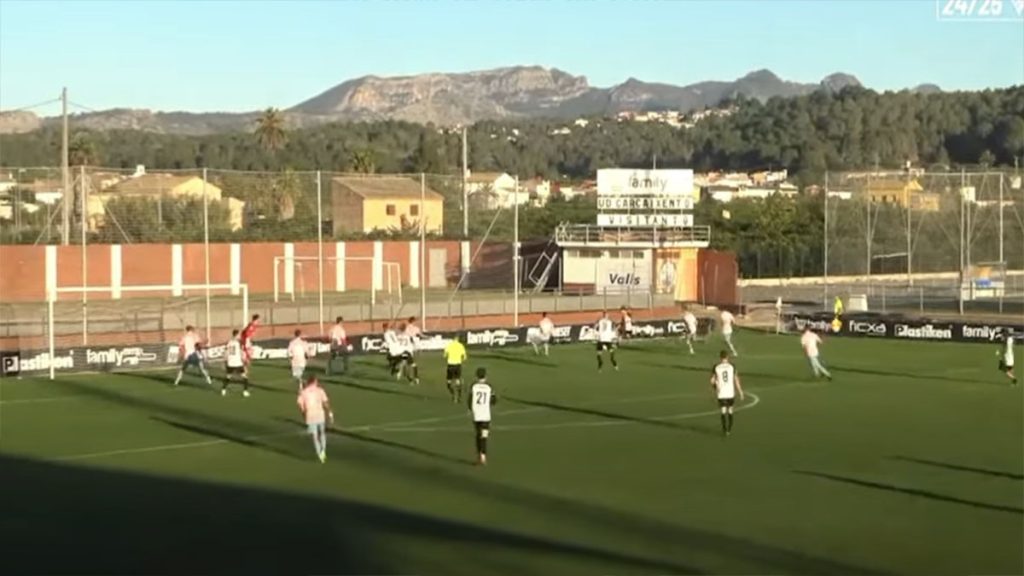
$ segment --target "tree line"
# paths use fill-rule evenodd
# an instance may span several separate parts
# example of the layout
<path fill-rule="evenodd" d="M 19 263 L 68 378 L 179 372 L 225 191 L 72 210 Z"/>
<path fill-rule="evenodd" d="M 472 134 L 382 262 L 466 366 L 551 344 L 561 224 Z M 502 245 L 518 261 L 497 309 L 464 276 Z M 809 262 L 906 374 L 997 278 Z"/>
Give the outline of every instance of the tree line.
<path fill-rule="evenodd" d="M 481 121 L 468 128 L 469 164 L 474 171 L 502 171 L 521 176 L 574 181 L 594 178 L 599 167 L 625 167 L 686 167 L 697 171 L 787 169 L 797 185 L 820 184 L 826 171 L 900 167 L 906 162 L 934 169 L 957 169 L 964 166 L 1014 166 L 1024 155 L 1024 86 L 997 90 L 928 94 L 905 92 L 878 93 L 858 87 L 762 102 L 740 98 L 726 104 L 735 109 L 730 116 L 712 116 L 685 130 L 658 123 L 623 122 L 595 117 L 584 126 L 553 120 Z M 393 121 L 333 124 L 290 131 L 279 111 L 267 110 L 252 131 L 194 137 L 130 131 L 74 132 L 71 142 L 71 163 L 129 169 L 141 163 L 154 170 L 210 167 L 274 172 L 257 178 L 225 175 L 218 182 L 225 194 L 245 200 L 253 217 L 242 230 L 231 232 L 225 209 L 211 212 L 211 240 L 308 240 L 317 237 L 316 207 L 309 180 L 287 176 L 292 171 L 318 170 L 370 173 L 426 172 L 431 175 L 430 186 L 445 195 L 445 236 L 461 237 L 463 208 L 458 184 L 461 167 L 461 134 L 432 126 Z M 696 220 L 713 226 L 713 247 L 735 251 L 746 276 L 817 275 L 822 273 L 824 210 L 820 197 L 777 198 L 734 201 L 726 207 L 709 200 L 698 204 Z M 195 213 L 196 206 L 143 206 L 138 199 L 122 199 L 107 208 L 113 213 L 133 214 L 103 226 L 94 240 L 112 242 L 181 240 L 195 236 L 194 219 L 174 215 Z M 562 222 L 594 223 L 597 212 L 592 198 L 553 202 L 544 208 L 525 207 L 520 214 L 520 238 L 545 238 Z M 3 166 L 55 165 L 60 149 L 60 131 L 49 128 L 25 134 L 3 136 Z M 469 236 L 479 238 L 489 231 L 491 240 L 511 239 L 512 213 L 489 211 L 470 205 Z M 922 252 L 944 246 L 948 232 L 936 232 L 935 241 L 914 247 L 915 259 L 923 265 L 932 260 Z M 39 237 L 38 227 L 13 237 L 9 226 L 0 231 L 0 241 L 35 242 Z M 832 248 L 852 255 L 842 261 L 857 262 L 860 249 L 844 245 Z M 897 221 L 896 208 L 884 208 L 876 218 Z M 413 233 L 397 229 L 374 236 L 402 237 Z M 850 235 L 861 224 L 850 223 Z M 569 134 L 555 133 L 567 125 Z"/>

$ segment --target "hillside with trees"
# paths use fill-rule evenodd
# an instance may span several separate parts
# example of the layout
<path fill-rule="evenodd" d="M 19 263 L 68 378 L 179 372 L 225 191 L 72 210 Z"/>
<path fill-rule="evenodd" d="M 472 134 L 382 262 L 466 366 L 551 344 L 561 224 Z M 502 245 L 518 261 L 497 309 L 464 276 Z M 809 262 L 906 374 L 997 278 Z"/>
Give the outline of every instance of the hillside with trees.
<path fill-rule="evenodd" d="M 820 90 L 804 96 L 760 101 L 739 99 L 728 103 L 735 111 L 731 115 L 711 116 L 684 130 L 664 124 L 593 118 L 585 126 L 552 120 L 478 122 L 468 129 L 469 163 L 474 172 L 493 171 L 565 181 L 591 180 L 602 167 L 650 167 L 655 157 L 659 168 L 686 167 L 697 171 L 787 169 L 798 186 L 822 183 L 825 172 L 870 168 L 898 168 L 908 161 L 917 166 L 939 170 L 996 166 L 1011 167 L 1024 156 L 1024 86 L 978 92 L 942 93 L 909 91 L 881 93 L 850 85 L 834 93 Z M 430 126 L 394 121 L 334 124 L 301 130 L 287 130 L 278 111 L 268 109 L 247 133 L 188 137 L 132 131 L 73 131 L 71 162 L 129 169 L 141 164 L 151 170 L 209 168 L 282 173 L 316 170 L 370 173 L 426 172 L 434 175 L 430 185 L 447 196 L 445 235 L 461 235 L 461 198 L 458 187 L 462 135 Z M 709 200 L 698 205 L 698 221 L 713 225 L 714 246 L 738 252 L 745 275 L 820 274 L 823 209 L 812 197 L 731 203 L 731 218 L 722 218 L 722 208 Z M 0 143 L 0 165 L 5 167 L 57 165 L 60 155 L 60 132 L 50 129 L 3 137 Z M 560 221 L 594 222 L 594 201 L 579 200 L 555 201 L 544 208 L 525 208 L 521 215 L 522 237 L 547 237 Z M 233 233 L 218 229 L 217 238 L 241 240 L 315 238 L 315 204 L 296 208 L 296 216 L 283 226 L 272 222 Z M 470 235 L 479 238 L 490 227 L 493 239 L 508 239 L 512 221 L 506 214 L 473 213 Z M 226 195 L 241 198 L 253 194 L 254 187 L 232 184 L 230 175 L 219 176 Z M 310 179 L 303 178 L 291 195 L 308 198 Z M 144 225 L 139 238 L 153 238 L 154 232 Z M 126 204 L 124 210 L 142 210 Z"/>

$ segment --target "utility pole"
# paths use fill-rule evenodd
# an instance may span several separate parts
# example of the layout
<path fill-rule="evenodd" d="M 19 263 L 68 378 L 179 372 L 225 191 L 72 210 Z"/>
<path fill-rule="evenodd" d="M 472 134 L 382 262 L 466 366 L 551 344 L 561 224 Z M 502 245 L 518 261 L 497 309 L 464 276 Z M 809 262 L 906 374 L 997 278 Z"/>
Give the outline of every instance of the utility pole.
<path fill-rule="evenodd" d="M 513 261 L 514 265 L 513 272 L 513 322 L 515 327 L 519 328 L 519 310 L 520 268 L 519 221 L 519 178 L 517 174 L 515 178 L 514 213 L 514 222 Z"/>
<path fill-rule="evenodd" d="M 62 244 L 66 246 L 70 241 L 70 214 L 72 205 L 70 180 L 69 161 L 68 107 L 67 87 L 62 89 L 61 97 L 62 107 L 62 124 L 63 128 L 62 132 Z"/>
<path fill-rule="evenodd" d="M 462 133 L 462 179 L 463 213 L 463 237 L 468 239 L 468 188 L 467 184 L 468 168 L 468 149 L 467 128 L 463 126 Z"/>

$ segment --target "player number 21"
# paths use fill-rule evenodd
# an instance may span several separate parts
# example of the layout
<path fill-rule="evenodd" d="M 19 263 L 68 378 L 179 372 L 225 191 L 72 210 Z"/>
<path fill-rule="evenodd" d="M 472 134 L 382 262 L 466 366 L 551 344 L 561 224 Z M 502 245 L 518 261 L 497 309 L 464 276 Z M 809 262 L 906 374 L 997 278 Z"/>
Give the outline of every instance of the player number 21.
<path fill-rule="evenodd" d="M 484 392 L 476 392 L 476 404 L 481 405 L 486 405 L 487 401 L 487 394 Z"/>

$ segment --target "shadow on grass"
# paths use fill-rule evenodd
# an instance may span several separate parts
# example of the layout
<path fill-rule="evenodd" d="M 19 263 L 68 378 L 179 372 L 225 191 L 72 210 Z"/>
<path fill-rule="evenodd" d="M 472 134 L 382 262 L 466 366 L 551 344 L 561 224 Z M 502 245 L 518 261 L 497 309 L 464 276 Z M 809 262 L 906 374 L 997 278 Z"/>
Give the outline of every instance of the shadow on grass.
<path fill-rule="evenodd" d="M 929 466 L 990 476 L 1018 480 L 1024 480 L 1024 475 L 1010 472 L 961 465 L 903 456 L 894 456 L 889 459 Z"/>
<path fill-rule="evenodd" d="M 181 430 L 224 441 L 248 447 L 262 449 L 277 454 L 296 459 L 300 458 L 295 453 L 252 438 L 215 429 L 202 425 L 196 425 L 157 416 L 153 416 L 151 419 Z"/>
<path fill-rule="evenodd" d="M 721 436 L 719 432 L 713 429 L 697 425 L 681 424 L 664 420 L 650 419 L 625 415 L 596 409 L 562 405 L 544 401 L 515 398 L 505 396 L 508 401 L 527 406 L 546 408 L 557 411 L 598 417 L 608 419 L 660 427 L 674 430 L 691 432 L 709 436 Z"/>
<path fill-rule="evenodd" d="M 803 475 L 851 485 L 919 497 L 939 501 L 963 505 L 975 508 L 1009 513 L 1019 515 L 1024 515 L 1024 509 L 1018 507 L 984 503 L 941 494 L 924 490 L 865 480 L 818 472 L 795 470 L 795 474 Z"/>
<path fill-rule="evenodd" d="M 39 462 L 0 455 L 0 469 L 4 469 L 4 495 L 0 534 L 6 550 L 0 557 L 0 574 L 76 573 L 81 574 L 199 573 L 214 574 L 386 574 L 419 573 L 425 574 L 538 573 L 552 565 L 583 573 L 696 573 L 701 571 L 685 564 L 648 559 L 602 547 L 579 544 L 558 536 L 529 534 L 349 500 L 339 496 L 323 498 L 137 474 Z M 39 514 L 39 494 L 46 494 L 47 513 Z M 309 471 L 314 473 L 321 464 L 310 464 Z"/>
<path fill-rule="evenodd" d="M 331 384 L 357 390 L 381 394 L 402 396 L 422 400 L 437 400 L 440 398 L 433 396 L 419 393 L 414 391 L 416 388 L 409 385 L 404 382 L 397 382 L 393 379 L 388 380 L 394 387 L 387 388 L 360 384 L 347 379 L 335 379 L 328 381 Z"/>
<path fill-rule="evenodd" d="M 344 430 L 333 429 L 328 431 L 333 435 L 362 442 L 373 445 L 381 446 L 454 464 L 465 465 L 474 465 L 474 460 L 463 459 L 411 445 Z M 467 439 L 472 432 L 472 428 L 467 428 Z"/>
<path fill-rule="evenodd" d="M 553 362 L 549 361 L 544 361 L 532 353 L 526 354 L 527 347 L 522 347 L 523 353 L 515 353 L 508 351 L 491 349 L 485 352 L 476 352 L 474 355 L 474 360 L 484 361 L 487 360 L 496 360 L 545 368 L 555 368 L 559 367 Z"/>
<path fill-rule="evenodd" d="M 924 373 L 915 373 L 899 372 L 834 365 L 829 367 L 831 371 L 841 373 L 859 374 L 872 376 L 893 377 L 929 381 L 943 381 L 947 382 L 976 384 L 978 380 L 974 379 L 958 378 L 946 376 Z"/>

